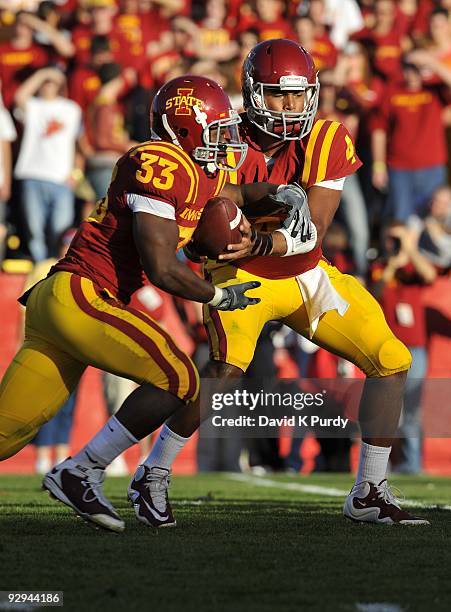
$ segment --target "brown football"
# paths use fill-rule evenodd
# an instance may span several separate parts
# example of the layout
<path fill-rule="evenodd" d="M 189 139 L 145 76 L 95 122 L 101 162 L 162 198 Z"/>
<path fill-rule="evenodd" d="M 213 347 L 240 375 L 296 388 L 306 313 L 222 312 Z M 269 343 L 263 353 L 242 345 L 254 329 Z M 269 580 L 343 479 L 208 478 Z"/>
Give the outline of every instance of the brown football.
<path fill-rule="evenodd" d="M 225 197 L 216 197 L 208 200 L 193 236 L 193 246 L 196 252 L 200 255 L 205 255 L 212 259 L 216 259 L 218 255 L 226 251 L 227 245 L 240 242 L 242 235 L 239 229 L 242 217 L 241 211 L 233 201 Z"/>

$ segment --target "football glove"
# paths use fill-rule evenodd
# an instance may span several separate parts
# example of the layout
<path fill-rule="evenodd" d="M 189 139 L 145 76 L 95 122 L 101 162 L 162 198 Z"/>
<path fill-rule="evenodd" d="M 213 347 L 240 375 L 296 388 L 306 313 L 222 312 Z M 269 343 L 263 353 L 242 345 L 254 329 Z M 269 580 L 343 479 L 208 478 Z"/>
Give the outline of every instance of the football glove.
<path fill-rule="evenodd" d="M 245 294 L 246 291 L 254 289 L 260 286 L 262 284 L 257 281 L 250 281 L 222 288 L 218 287 L 215 287 L 215 294 L 211 301 L 207 304 L 219 310 L 226 310 L 245 309 L 247 306 L 256 304 L 260 302 L 260 298 L 248 297 Z"/>
<path fill-rule="evenodd" d="M 287 251 L 284 256 L 307 253 L 314 249 L 317 239 L 317 231 L 315 226 L 311 219 L 307 195 L 303 188 L 299 185 L 294 183 L 289 185 L 280 185 L 277 191 L 276 200 L 284 202 L 287 208 L 287 216 L 282 224 L 282 228 L 277 231 L 283 234 L 287 243 Z"/>

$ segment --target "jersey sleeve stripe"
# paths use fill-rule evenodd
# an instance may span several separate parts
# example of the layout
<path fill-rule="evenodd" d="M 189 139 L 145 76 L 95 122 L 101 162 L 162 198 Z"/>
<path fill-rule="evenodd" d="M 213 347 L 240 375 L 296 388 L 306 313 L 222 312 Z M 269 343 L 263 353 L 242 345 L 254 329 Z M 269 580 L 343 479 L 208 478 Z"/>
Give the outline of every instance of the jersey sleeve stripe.
<path fill-rule="evenodd" d="M 331 148 L 334 137 L 337 131 L 340 126 L 340 122 L 332 122 L 328 128 L 324 139 L 322 144 L 320 156 L 316 178 L 315 183 L 321 182 L 325 179 L 327 168 L 328 161 Z"/>
<path fill-rule="evenodd" d="M 233 173 L 228 173 L 222 170 L 221 170 L 218 178 L 218 182 L 215 191 L 213 195 L 216 196 L 221 192 L 225 184 L 227 177 L 228 174 L 235 174 Z"/>
<path fill-rule="evenodd" d="M 141 212 L 152 214 L 159 217 L 175 220 L 175 211 L 174 206 L 166 202 L 156 199 L 133 193 L 127 193 L 126 196 L 127 205 L 134 213 Z"/>
<path fill-rule="evenodd" d="M 320 131 L 326 120 L 319 120 L 316 121 L 310 134 L 310 135 L 305 153 L 304 162 L 304 166 L 302 176 L 302 183 L 305 187 L 308 183 L 309 176 L 310 174 L 311 168 L 315 146 Z"/>
<path fill-rule="evenodd" d="M 238 171 L 228 172 L 228 182 L 231 184 L 237 185 L 238 183 Z"/>

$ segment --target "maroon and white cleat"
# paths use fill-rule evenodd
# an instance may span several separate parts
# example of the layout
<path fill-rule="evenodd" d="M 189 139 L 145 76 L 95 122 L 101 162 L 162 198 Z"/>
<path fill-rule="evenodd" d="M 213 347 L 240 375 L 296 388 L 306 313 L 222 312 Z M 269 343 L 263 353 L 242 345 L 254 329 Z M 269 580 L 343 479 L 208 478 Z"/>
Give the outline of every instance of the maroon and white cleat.
<path fill-rule="evenodd" d="M 45 475 L 42 486 L 52 497 L 70 507 L 81 517 L 86 521 L 95 525 L 114 532 L 122 532 L 126 526 L 120 517 L 111 503 L 103 493 L 102 488 L 105 477 L 105 470 L 101 468 L 91 468 L 77 464 L 73 459 L 69 457 L 55 467 Z"/>
<path fill-rule="evenodd" d="M 169 470 L 163 468 L 155 467 L 150 468 L 144 465 L 139 465 L 131 482 L 128 491 L 128 497 L 133 505 L 137 519 L 145 525 L 158 528 L 163 527 L 172 527 L 176 526 L 176 520 L 174 519 L 168 497 L 168 490 L 170 482 L 170 474 Z"/>
<path fill-rule="evenodd" d="M 350 493 L 347 497 L 344 505 L 343 512 L 345 517 L 356 522 L 361 522 L 391 525 L 430 525 L 429 521 L 421 517 L 415 516 L 406 511 L 401 509 L 398 501 L 389 488 L 386 478 L 377 485 L 367 481 L 363 481 L 353 486 Z"/>

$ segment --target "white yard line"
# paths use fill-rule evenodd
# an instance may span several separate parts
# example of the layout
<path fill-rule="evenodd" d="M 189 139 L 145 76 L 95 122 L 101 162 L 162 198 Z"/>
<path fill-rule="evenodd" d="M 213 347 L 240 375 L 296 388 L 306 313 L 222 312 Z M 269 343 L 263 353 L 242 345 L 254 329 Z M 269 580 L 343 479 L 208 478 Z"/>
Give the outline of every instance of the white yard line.
<path fill-rule="evenodd" d="M 390 603 L 384 602 L 378 603 L 356 603 L 356 611 L 359 612 L 403 612 L 404 608 L 397 604 Z"/>
<path fill-rule="evenodd" d="M 227 478 L 234 480 L 250 484 L 256 486 L 276 488 L 312 494 L 318 494 L 333 497 L 344 497 L 350 492 L 347 490 L 342 490 L 330 487 L 315 485 L 302 484 L 297 482 L 280 482 L 265 477 L 261 477 L 247 474 L 229 474 Z M 406 499 L 401 501 L 403 506 L 414 507 L 422 509 L 437 509 L 451 511 L 451 505 L 431 504 L 424 501 Z"/>
<path fill-rule="evenodd" d="M 232 474 L 227 475 L 230 479 L 248 483 L 257 486 L 276 488 L 302 492 L 313 494 L 320 494 L 333 497 L 342 497 L 348 494 L 348 491 L 332 488 L 313 485 L 308 485 L 292 482 L 281 482 L 272 480 L 265 477 L 255 476 L 247 474 Z"/>

